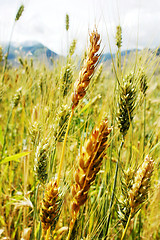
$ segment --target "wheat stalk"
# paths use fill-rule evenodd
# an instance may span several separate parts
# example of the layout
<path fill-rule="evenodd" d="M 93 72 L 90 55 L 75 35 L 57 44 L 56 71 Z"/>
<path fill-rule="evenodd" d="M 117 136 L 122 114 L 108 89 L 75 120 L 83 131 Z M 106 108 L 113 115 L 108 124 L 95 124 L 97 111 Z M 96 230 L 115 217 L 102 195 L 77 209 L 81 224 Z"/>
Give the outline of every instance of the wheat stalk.
<path fill-rule="evenodd" d="M 123 146 L 125 137 L 128 131 L 132 120 L 134 115 L 135 104 L 136 100 L 136 91 L 135 87 L 133 83 L 133 76 L 131 72 L 130 74 L 126 76 L 123 80 L 123 86 L 119 86 L 121 87 L 120 91 L 119 104 L 119 109 L 117 119 L 118 117 L 118 126 L 122 135 L 122 139 L 120 145 L 118 153 L 118 159 L 116 165 L 115 175 L 114 178 L 114 183 L 111 198 L 109 209 L 109 213 L 107 222 L 106 231 L 105 235 L 106 235 L 105 239 L 107 239 L 107 236 L 108 232 L 112 206 L 113 204 L 116 187 L 120 158 L 121 151 Z"/>
<path fill-rule="evenodd" d="M 2 78 L 2 86 L 4 83 L 4 76 L 7 68 L 8 62 L 8 58 L 10 49 L 11 41 L 14 29 L 15 24 L 20 18 L 24 10 L 24 5 L 22 4 L 19 8 L 16 15 L 13 25 L 10 36 L 9 44 L 8 45 L 7 52 L 5 57 L 4 66 Z"/>
<path fill-rule="evenodd" d="M 105 120 L 100 123 L 99 127 L 95 128 L 92 133 L 90 137 L 87 141 L 86 140 L 84 146 L 82 149 L 78 158 L 79 166 L 75 174 L 75 183 L 72 187 L 72 192 L 73 200 L 71 205 L 71 209 L 72 219 L 70 223 L 70 228 L 69 233 L 67 239 L 68 240 L 70 239 L 71 233 L 79 211 L 80 207 L 81 206 L 85 203 L 88 197 L 88 192 L 91 185 L 95 179 L 98 172 L 99 172 L 102 162 L 103 158 L 105 155 L 105 151 L 108 146 L 107 139 L 108 141 L 108 136 L 111 131 L 111 128 L 108 128 L 108 122 L 109 121 Z"/>
<path fill-rule="evenodd" d="M 138 75 L 138 79 L 140 84 L 140 90 L 143 95 L 144 99 L 144 106 L 143 113 L 144 121 L 143 126 L 144 124 L 143 131 L 143 155 L 144 157 L 145 151 L 145 147 L 146 143 L 145 139 L 146 131 L 146 92 L 148 88 L 148 79 L 146 74 L 143 68 L 139 69 Z"/>
<path fill-rule="evenodd" d="M 13 109 L 17 107 L 21 99 L 22 95 L 22 88 L 19 88 L 16 92 L 12 98 L 11 103 L 11 107 L 8 118 L 6 126 L 6 128 L 4 136 L 3 144 L 1 154 L 1 156 L 0 163 L 3 158 L 4 153 L 6 144 L 6 140 L 8 131 L 9 124 L 12 116 Z"/>

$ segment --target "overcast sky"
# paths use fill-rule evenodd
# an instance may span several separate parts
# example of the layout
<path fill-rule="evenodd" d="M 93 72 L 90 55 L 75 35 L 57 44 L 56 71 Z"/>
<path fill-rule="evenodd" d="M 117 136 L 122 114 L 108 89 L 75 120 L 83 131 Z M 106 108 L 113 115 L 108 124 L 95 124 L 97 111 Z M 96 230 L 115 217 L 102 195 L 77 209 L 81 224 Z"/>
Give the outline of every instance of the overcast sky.
<path fill-rule="evenodd" d="M 122 28 L 123 42 L 123 49 L 137 48 L 137 38 L 138 40 L 138 48 L 148 47 L 153 48 L 160 46 L 160 0 L 0 0 L 0 42 L 9 40 L 12 27 L 18 9 L 21 4 L 24 4 L 25 8 L 24 12 L 22 16 L 15 26 L 12 38 L 12 41 L 17 42 L 22 42 L 30 40 L 34 40 L 42 43 L 58 54 L 66 54 L 67 44 L 67 36 L 65 28 L 65 19 L 66 13 L 69 14 L 70 19 L 69 38 L 70 43 L 73 39 L 77 39 L 77 52 L 79 53 L 87 47 L 88 31 L 93 29 L 94 25 L 97 25 L 102 38 L 102 43 L 105 48 L 104 52 L 109 52 L 107 33 L 108 33 L 113 53 L 115 50 L 115 40 L 116 26 L 120 24 Z"/>

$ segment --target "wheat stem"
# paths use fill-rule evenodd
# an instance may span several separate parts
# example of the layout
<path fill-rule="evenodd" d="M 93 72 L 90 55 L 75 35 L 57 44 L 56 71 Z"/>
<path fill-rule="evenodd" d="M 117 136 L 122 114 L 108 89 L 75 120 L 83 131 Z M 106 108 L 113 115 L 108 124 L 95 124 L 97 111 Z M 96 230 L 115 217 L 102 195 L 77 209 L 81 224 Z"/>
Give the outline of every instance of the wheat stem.
<path fill-rule="evenodd" d="M 127 163 L 127 167 L 130 167 L 131 163 L 132 156 L 132 152 L 133 138 L 133 123 L 131 120 L 130 127 L 130 150 L 129 157 Z"/>
<path fill-rule="evenodd" d="M 35 185 L 34 194 L 34 207 L 33 222 L 33 238 L 35 238 L 36 234 L 36 229 L 37 225 L 36 221 L 37 217 L 37 204 L 38 200 L 37 202 L 38 198 L 39 184 L 36 186 Z"/>
<path fill-rule="evenodd" d="M 3 158 L 4 152 L 5 151 L 6 141 L 8 130 L 9 124 L 12 116 L 13 108 L 14 107 L 12 107 L 9 113 L 9 114 L 6 126 L 6 130 L 5 131 L 3 144 L 2 149 L 1 157 L 0 162 Z"/>
<path fill-rule="evenodd" d="M 143 136 L 144 134 L 143 138 L 144 136 L 143 145 L 143 157 L 144 159 L 145 151 L 145 139 L 146 125 L 146 98 L 144 95 L 144 123 Z"/>
<path fill-rule="evenodd" d="M 19 9 L 16 16 L 15 20 L 12 27 L 10 37 L 8 46 L 6 55 L 4 63 L 4 66 L 2 78 L 2 86 L 4 83 L 4 75 L 6 71 L 8 62 L 8 58 L 10 49 L 11 43 L 12 38 L 15 25 L 16 21 L 18 21 L 24 9 L 24 8 L 23 4 Z"/>
<path fill-rule="evenodd" d="M 68 123 L 66 132 L 63 144 L 61 157 L 60 162 L 58 173 L 57 182 L 57 186 L 59 186 L 60 177 L 62 169 L 63 162 L 65 150 L 65 147 L 67 139 L 68 134 L 71 121 L 73 116 L 74 111 L 72 108 L 72 111 L 70 115 Z"/>
<path fill-rule="evenodd" d="M 8 58 L 10 49 L 11 41 L 14 29 L 15 25 L 15 22 L 14 22 L 12 27 L 10 37 L 8 46 L 7 51 L 4 62 L 3 74 L 2 77 L 2 86 L 4 83 L 4 78 L 7 67 L 8 62 Z"/>
<path fill-rule="evenodd" d="M 115 173 L 114 182 L 112 193 L 111 198 L 109 209 L 109 216 L 108 216 L 106 229 L 105 236 L 104 240 L 108 239 L 107 238 L 108 231 L 109 227 L 110 220 L 112 207 L 114 199 L 115 192 L 116 188 L 117 178 L 119 165 L 120 157 L 121 150 L 123 146 L 124 142 L 124 138 L 121 142 L 118 154 L 118 160 L 117 160 Z"/>
<path fill-rule="evenodd" d="M 130 222 L 132 215 L 133 212 L 133 208 L 131 208 L 130 214 L 126 225 L 123 233 L 121 239 L 122 240 L 124 239 L 126 232 Z"/>

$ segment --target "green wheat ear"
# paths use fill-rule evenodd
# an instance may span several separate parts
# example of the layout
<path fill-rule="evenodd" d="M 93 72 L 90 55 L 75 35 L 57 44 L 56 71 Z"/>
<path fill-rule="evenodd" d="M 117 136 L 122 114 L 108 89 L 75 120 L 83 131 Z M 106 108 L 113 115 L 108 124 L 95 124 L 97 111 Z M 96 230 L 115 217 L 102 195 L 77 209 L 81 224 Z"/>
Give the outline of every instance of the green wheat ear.
<path fill-rule="evenodd" d="M 117 30 L 116 33 L 116 46 L 119 48 L 117 49 L 121 48 L 122 44 L 122 29 L 120 25 L 118 25 L 116 29 Z"/>
<path fill-rule="evenodd" d="M 70 115 L 70 107 L 69 107 L 66 105 L 62 105 L 56 116 L 55 130 L 54 133 L 55 139 L 59 142 L 63 142 L 67 127 L 68 120 Z"/>
<path fill-rule="evenodd" d="M 47 140 L 45 142 L 41 141 L 37 147 L 35 157 L 35 170 L 38 180 L 43 184 L 45 184 L 47 180 L 48 176 L 48 165 L 49 149 L 49 144 Z"/>
<path fill-rule="evenodd" d="M 37 122 L 36 121 L 30 126 L 29 130 L 29 134 L 31 138 L 31 141 L 33 145 L 37 145 L 39 142 L 39 141 L 41 134 L 42 130 L 42 126 Z"/>
<path fill-rule="evenodd" d="M 134 175 L 135 171 L 131 168 L 128 168 L 127 170 L 123 172 L 123 174 L 121 178 L 121 189 L 122 193 L 119 200 L 118 201 L 118 217 L 122 223 L 124 227 L 125 227 L 129 217 L 130 212 L 129 197 L 129 191 L 131 190 L 134 180 Z"/>
<path fill-rule="evenodd" d="M 17 107 L 20 101 L 22 94 L 22 88 L 19 88 L 16 92 L 12 99 L 11 104 L 13 108 Z"/>
<path fill-rule="evenodd" d="M 119 108 L 118 115 L 118 124 L 120 131 L 123 136 L 124 137 L 127 133 L 134 115 L 134 111 L 136 103 L 136 96 L 137 94 L 135 86 L 133 82 L 134 78 L 134 74 L 132 73 L 128 74 L 123 81 L 123 85 L 120 90 L 119 105 L 118 103 Z"/>
<path fill-rule="evenodd" d="M 70 30 L 69 29 L 69 16 L 70 15 L 66 14 L 66 20 L 65 18 L 66 27 L 66 31 Z"/>
<path fill-rule="evenodd" d="M 74 54 L 76 47 L 77 41 L 78 40 L 74 39 L 71 44 L 70 47 L 69 51 L 69 55 L 72 56 Z"/>
<path fill-rule="evenodd" d="M 148 86 L 147 81 L 148 83 L 147 75 L 146 75 L 144 70 L 142 68 L 139 72 L 139 76 L 138 77 L 140 84 L 140 90 L 143 94 L 145 98 L 146 94 L 146 92 L 148 88 Z"/>
<path fill-rule="evenodd" d="M 67 92 L 71 89 L 70 85 L 71 87 L 73 77 L 73 73 L 71 64 L 68 63 L 65 68 L 65 71 L 63 77 L 63 84 L 62 88 L 63 92 L 63 97 L 64 97 L 69 93 Z"/>
<path fill-rule="evenodd" d="M 24 10 L 24 5 L 21 5 L 20 8 L 19 8 L 15 18 L 15 21 L 18 21 L 20 18 Z"/>
<path fill-rule="evenodd" d="M 19 59 L 18 59 L 20 64 L 24 67 L 24 65 L 25 65 L 23 60 L 20 56 Z"/>
<path fill-rule="evenodd" d="M 94 84 L 98 83 L 101 77 L 103 68 L 103 64 L 101 63 L 94 76 L 93 77 L 93 84 Z"/>

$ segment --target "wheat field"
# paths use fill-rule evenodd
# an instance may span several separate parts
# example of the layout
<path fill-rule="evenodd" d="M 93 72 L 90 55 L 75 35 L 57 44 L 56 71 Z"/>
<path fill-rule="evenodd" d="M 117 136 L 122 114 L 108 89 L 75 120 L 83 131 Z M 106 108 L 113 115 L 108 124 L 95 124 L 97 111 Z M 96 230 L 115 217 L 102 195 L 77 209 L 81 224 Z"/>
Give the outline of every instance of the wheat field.
<path fill-rule="evenodd" d="M 41 63 L 35 64 L 33 60 L 19 58 L 19 66 L 15 68 L 8 65 L 7 56 L 3 56 L 1 48 L 0 83 L 0 239 L 21 239 L 25 240 L 34 239 L 80 239 L 110 239 L 114 240 L 133 239 L 156 240 L 160 239 L 160 120 L 160 83 L 159 79 L 160 73 L 159 57 L 156 50 L 152 51 L 148 49 L 132 52 L 128 55 L 121 57 L 121 48 L 123 41 L 123 34 L 121 26 L 117 26 L 115 39 L 116 53 L 112 60 L 106 62 L 102 61 L 103 51 L 102 40 L 97 27 L 91 30 L 88 37 L 88 47 L 80 60 L 75 56 L 76 40 L 69 47 L 67 57 L 53 61 L 51 69 Z M 24 9 L 22 6 L 16 16 L 15 21 L 19 20 Z M 70 18 L 66 16 L 66 32 L 69 28 L 68 23 Z"/>

